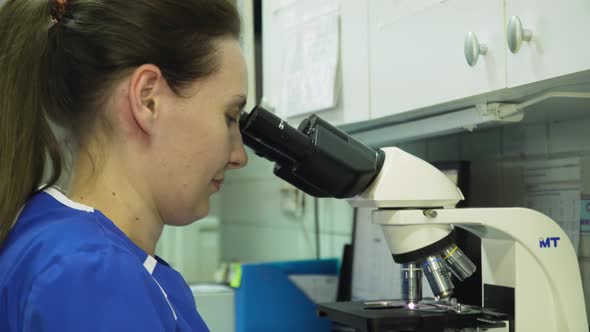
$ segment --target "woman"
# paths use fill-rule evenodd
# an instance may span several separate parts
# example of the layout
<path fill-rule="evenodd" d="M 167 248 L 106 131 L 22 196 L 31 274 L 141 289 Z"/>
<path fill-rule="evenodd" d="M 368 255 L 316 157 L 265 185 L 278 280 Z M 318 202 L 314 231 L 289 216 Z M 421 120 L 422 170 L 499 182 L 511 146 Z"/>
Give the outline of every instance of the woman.
<path fill-rule="evenodd" d="M 243 167 L 247 161 L 236 119 L 246 100 L 246 69 L 239 47 L 239 17 L 233 6 L 222 0 L 5 0 L 0 9 L 0 301 L 0 331 L 207 331 L 206 326 L 197 312 L 190 290 L 180 275 L 153 253 L 164 225 L 184 226 L 207 215 L 210 195 L 220 189 L 226 171 Z M 54 186 L 62 174 L 60 147 L 49 125 L 49 119 L 63 127 L 76 144 L 73 172 L 67 193 Z"/>

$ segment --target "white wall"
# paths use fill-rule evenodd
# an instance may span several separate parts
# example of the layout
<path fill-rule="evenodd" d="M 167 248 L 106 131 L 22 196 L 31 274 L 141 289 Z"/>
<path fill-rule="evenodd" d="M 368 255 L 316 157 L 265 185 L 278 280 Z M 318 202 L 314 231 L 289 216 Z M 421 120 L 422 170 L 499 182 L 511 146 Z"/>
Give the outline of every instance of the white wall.
<path fill-rule="evenodd" d="M 314 198 L 305 195 L 303 213 L 300 217 L 281 210 L 282 189 L 284 181 L 274 176 L 272 172 L 273 164 L 256 156 L 249 150 L 250 162 L 244 169 L 228 173 L 222 192 L 222 200 L 220 213 L 221 223 L 221 258 L 226 261 L 250 262 L 307 259 L 316 258 L 314 211 Z M 351 242 L 352 226 L 352 210 L 346 202 L 333 199 L 319 199 L 320 245 L 320 257 L 340 257 L 343 244 Z"/>

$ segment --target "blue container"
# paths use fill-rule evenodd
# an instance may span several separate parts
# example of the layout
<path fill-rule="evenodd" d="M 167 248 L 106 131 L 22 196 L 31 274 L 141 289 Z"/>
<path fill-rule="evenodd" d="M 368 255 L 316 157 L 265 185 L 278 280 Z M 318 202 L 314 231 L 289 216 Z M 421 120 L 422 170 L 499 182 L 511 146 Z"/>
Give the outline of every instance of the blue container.
<path fill-rule="evenodd" d="M 236 289 L 235 298 L 236 332 L 258 332 L 275 331 L 288 332 L 292 331 L 319 332 L 331 332 L 331 322 L 318 316 L 316 312 L 316 305 L 295 285 L 287 277 L 292 274 L 300 275 L 311 274 L 338 275 L 338 259 L 328 259 L 326 260 L 316 260 L 252 264 L 243 264 L 241 270 L 242 275 L 240 286 Z"/>

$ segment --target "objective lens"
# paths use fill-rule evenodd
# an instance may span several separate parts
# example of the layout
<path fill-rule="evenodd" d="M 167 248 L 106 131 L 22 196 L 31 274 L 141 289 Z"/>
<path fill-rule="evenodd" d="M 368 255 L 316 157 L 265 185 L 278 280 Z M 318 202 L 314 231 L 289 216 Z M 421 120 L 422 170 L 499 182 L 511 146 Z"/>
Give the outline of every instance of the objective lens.
<path fill-rule="evenodd" d="M 476 267 L 474 263 L 467 257 L 457 245 L 452 245 L 444 250 L 442 255 L 448 269 L 461 281 L 462 281 L 469 277 L 476 271 Z"/>
<path fill-rule="evenodd" d="M 412 308 L 422 300 L 422 269 L 416 264 L 411 263 L 407 264 L 403 264 L 401 272 L 402 276 L 402 299 L 408 306 Z"/>
<path fill-rule="evenodd" d="M 451 280 L 450 275 L 443 261 L 440 256 L 429 256 L 424 262 L 422 266 L 423 271 L 428 281 L 432 291 L 435 296 L 441 299 L 445 299 L 449 298 L 452 294 L 454 286 Z"/>

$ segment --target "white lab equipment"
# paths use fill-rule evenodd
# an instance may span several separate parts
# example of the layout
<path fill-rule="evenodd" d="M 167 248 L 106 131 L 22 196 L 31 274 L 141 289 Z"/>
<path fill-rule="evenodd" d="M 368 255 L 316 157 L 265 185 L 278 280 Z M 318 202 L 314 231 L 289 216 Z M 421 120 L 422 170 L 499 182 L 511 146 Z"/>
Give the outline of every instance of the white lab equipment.
<path fill-rule="evenodd" d="M 312 196 L 347 198 L 352 206 L 377 208 L 372 217 L 374 223 L 380 224 L 395 262 L 402 264 L 402 299 L 329 303 L 317 305 L 320 316 L 365 331 L 469 331 L 480 330 L 528 332 L 537 331 L 589 331 L 581 279 L 575 251 L 564 231 L 552 220 L 539 212 L 522 208 L 455 208 L 456 204 L 464 198 L 460 190 L 440 171 L 428 163 L 397 148 L 372 149 L 314 115 L 304 120 L 298 129 L 291 127 L 278 117 L 258 106 L 252 112 L 241 115 L 240 126 L 244 142 L 258 154 L 276 163 L 273 173 Z M 462 281 L 475 271 L 475 266 L 455 243 L 455 227 L 464 228 L 481 238 L 482 278 L 481 291 L 483 295 L 481 306 L 463 305 L 453 298 L 454 280 Z M 421 279 L 424 274 L 436 299 L 424 300 L 421 293 Z"/>
<path fill-rule="evenodd" d="M 432 264 L 432 255 L 439 255 L 444 263 L 443 268 L 449 268 L 456 275 L 451 262 L 453 255 L 448 253 L 448 247 L 454 249 L 453 244 L 442 244 L 431 252 L 423 249 L 448 237 L 454 226 L 462 227 L 482 238 L 482 270 L 484 302 L 497 303 L 503 301 L 494 297 L 507 295 L 501 290 L 513 288 L 514 331 L 587 331 L 588 327 L 581 279 L 576 255 L 572 245 L 564 231 L 553 221 L 539 212 L 522 208 L 476 208 L 454 209 L 454 205 L 463 197 L 445 175 L 429 164 L 397 148 L 385 148 L 386 160 L 381 172 L 372 186 L 360 195 L 348 201 L 355 206 L 370 206 L 380 208 L 373 213 L 373 222 L 382 226 L 387 243 L 394 257 L 414 253 L 418 258 L 411 260 L 423 266 L 425 275 Z M 449 283 L 448 273 L 443 273 L 441 278 L 432 278 L 429 282 L 434 294 L 444 298 L 451 297 L 453 285 Z"/>

